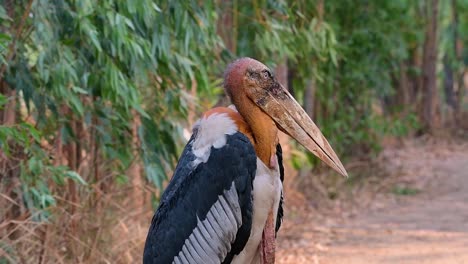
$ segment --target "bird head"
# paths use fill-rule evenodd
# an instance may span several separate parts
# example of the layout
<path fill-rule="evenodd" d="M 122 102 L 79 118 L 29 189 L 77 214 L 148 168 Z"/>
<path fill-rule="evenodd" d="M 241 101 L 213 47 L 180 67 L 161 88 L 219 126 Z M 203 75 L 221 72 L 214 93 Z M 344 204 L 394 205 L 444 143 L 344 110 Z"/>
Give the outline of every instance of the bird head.
<path fill-rule="evenodd" d="M 262 63 L 256 60 L 249 58 L 242 58 L 235 61 L 229 65 L 225 73 L 224 86 L 227 93 L 236 105 L 246 104 L 258 107 L 271 118 L 279 129 L 293 138 L 320 159 L 343 176 L 347 176 L 346 170 L 330 145 L 319 129 L 290 93 L 279 83 L 270 69 Z"/>

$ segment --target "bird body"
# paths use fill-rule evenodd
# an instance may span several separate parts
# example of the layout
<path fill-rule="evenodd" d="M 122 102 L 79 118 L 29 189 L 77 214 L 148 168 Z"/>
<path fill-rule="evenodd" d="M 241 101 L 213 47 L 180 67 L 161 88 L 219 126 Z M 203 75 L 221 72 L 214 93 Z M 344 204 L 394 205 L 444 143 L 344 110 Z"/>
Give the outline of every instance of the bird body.
<path fill-rule="evenodd" d="M 252 134 L 242 117 L 234 109 L 219 107 L 209 111 L 194 125 L 192 138 L 190 139 L 175 171 L 174 176 L 162 197 L 160 208 L 154 217 L 148 237 L 154 250 L 145 247 L 145 262 L 152 263 L 199 263 L 222 263 L 227 257 L 234 263 L 250 263 L 255 258 L 259 258 L 258 246 L 262 237 L 264 226 L 270 212 L 278 212 L 282 189 L 279 163 L 273 170 L 257 158 L 251 140 Z M 189 239 L 179 239 L 178 247 L 169 249 L 164 243 L 164 238 L 174 238 L 175 235 Z M 185 232 L 178 232 L 191 216 L 195 220 Z M 167 207 L 178 204 L 182 209 L 169 211 Z M 159 221 L 170 218 L 176 221 L 160 223 Z M 271 219 L 276 223 L 278 213 Z M 228 236 L 228 243 L 222 243 L 224 238 Z M 223 182 L 220 187 L 213 182 Z M 183 221 L 180 227 L 176 220 Z M 239 251 L 237 255 L 227 253 Z M 158 246 L 166 248 L 158 251 Z M 177 195 L 184 191 L 184 196 Z M 190 187 L 182 185 L 190 183 Z M 159 253 L 153 256 L 152 252 Z"/>
<path fill-rule="evenodd" d="M 234 105 L 233 107 L 220 107 L 209 110 L 196 123 L 193 128 L 193 133 L 180 158 L 173 177 L 162 195 L 160 204 L 152 220 L 145 245 L 143 263 L 260 263 L 267 264 L 274 263 L 275 237 L 281 223 L 283 213 L 282 202 L 282 183 L 284 176 L 281 148 L 278 141 L 278 131 L 282 130 L 297 140 L 316 155 L 342 174 L 347 174 L 341 163 L 319 130 L 288 92 L 278 83 L 269 69 L 258 61 L 248 58 L 242 58 L 229 65 L 226 72 L 224 86 Z"/>

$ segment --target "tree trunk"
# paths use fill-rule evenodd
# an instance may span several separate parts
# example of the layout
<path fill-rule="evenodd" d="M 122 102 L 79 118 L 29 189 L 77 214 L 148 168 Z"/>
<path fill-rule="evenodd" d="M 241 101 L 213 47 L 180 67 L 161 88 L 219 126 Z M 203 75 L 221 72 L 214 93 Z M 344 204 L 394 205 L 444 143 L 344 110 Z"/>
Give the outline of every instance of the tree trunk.
<path fill-rule="evenodd" d="M 463 92 L 465 87 L 463 80 L 464 72 L 463 68 L 458 70 L 456 69 L 454 73 L 454 84 L 453 88 L 454 92 L 454 114 L 453 118 L 457 124 L 460 120 L 460 107 L 462 103 Z M 463 42 L 459 35 L 458 29 L 459 25 L 459 20 L 457 2 L 456 0 L 452 0 L 451 3 L 453 18 L 453 46 L 455 54 L 456 61 L 460 62 L 464 59 L 462 57 L 463 55 Z"/>
<path fill-rule="evenodd" d="M 291 62 L 289 59 L 287 62 L 287 80 L 285 84 L 288 86 L 284 88 L 287 88 L 292 96 L 295 97 L 293 82 L 296 76 L 296 71 L 297 71 L 295 67 Z"/>
<path fill-rule="evenodd" d="M 237 54 L 238 20 L 238 0 L 232 1 L 220 1 L 220 6 L 221 13 L 217 29 L 217 33 L 221 38 L 225 44 L 228 51 L 232 54 Z M 224 91 L 219 96 L 217 102 L 214 107 L 222 106 L 226 106 L 230 104 L 230 99 Z"/>
<path fill-rule="evenodd" d="M 436 115 L 436 107 L 438 102 L 437 89 L 436 69 L 437 57 L 437 38 L 438 16 L 438 0 L 432 0 L 427 2 L 426 11 L 426 16 L 427 20 L 425 36 L 423 59 L 423 69 L 422 67 L 423 77 L 422 106 L 420 113 L 423 127 L 426 131 L 430 131 L 438 126 L 438 121 Z"/>
<path fill-rule="evenodd" d="M 100 165 L 99 152 L 99 136 L 97 130 L 98 123 L 98 119 L 96 115 L 93 115 L 91 122 L 91 143 L 90 152 L 91 170 L 93 174 L 95 187 L 95 192 L 96 196 L 95 199 L 95 203 L 96 213 L 99 214 L 101 213 L 101 208 L 102 186 L 102 181 L 100 175 L 100 170 L 99 163 Z M 95 98 L 92 99 L 92 104 L 94 104 Z"/>
<path fill-rule="evenodd" d="M 305 87 L 304 98 L 304 107 L 307 114 L 313 119 L 314 119 L 314 110 L 315 94 L 316 88 L 314 79 L 311 78 L 307 83 L 307 86 Z"/>
<path fill-rule="evenodd" d="M 420 100 L 422 87 L 422 78 L 420 74 L 414 74 L 409 75 L 409 99 L 411 103 L 410 106 L 411 110 L 416 111 L 419 109 L 419 105 L 421 104 Z M 421 51 L 419 47 L 415 47 L 414 49 L 410 51 L 411 57 L 407 63 L 412 67 L 417 69 L 421 69 L 422 67 Z"/>
<path fill-rule="evenodd" d="M 236 54 L 237 48 L 237 39 L 238 31 L 237 33 L 238 23 L 238 0 L 231 1 L 222 1 L 221 6 L 222 13 L 220 17 L 220 23 L 217 28 L 218 34 L 223 40 L 226 45 L 226 47 L 232 54 Z"/>
<path fill-rule="evenodd" d="M 197 95 L 197 83 L 196 79 L 192 79 L 190 93 L 191 98 L 189 102 L 188 103 L 188 126 L 190 130 L 197 119 L 196 113 L 197 114 Z"/>
<path fill-rule="evenodd" d="M 407 74 L 408 70 L 408 67 L 405 60 L 400 63 L 399 78 L 399 85 L 398 83 L 399 91 L 399 98 L 398 102 L 400 106 L 405 106 L 409 104 L 410 100 L 410 94 L 409 79 Z"/>
<path fill-rule="evenodd" d="M 457 105 L 455 93 L 454 70 L 452 66 L 452 62 L 448 55 L 446 54 L 443 59 L 444 82 L 444 86 L 445 102 L 449 107 L 449 111 L 448 116 L 451 120 L 446 120 L 450 125 L 451 126 L 455 124 L 456 124 L 455 119 Z"/>
<path fill-rule="evenodd" d="M 275 76 L 279 83 L 282 84 L 285 89 L 290 91 L 291 90 L 288 86 L 288 76 L 289 78 L 288 69 L 289 69 L 287 60 L 285 57 L 282 62 L 278 64 L 275 70 Z M 291 153 L 291 147 L 289 143 L 289 137 L 284 134 L 280 132 L 279 135 L 279 142 L 282 146 L 283 158 L 285 160 L 289 160 Z M 288 164 L 284 164 L 285 170 L 285 175 L 287 175 L 284 180 L 283 187 L 291 187 L 294 182 L 296 175 L 293 170 Z"/>
<path fill-rule="evenodd" d="M 0 124 L 7 126 L 11 126 L 15 124 L 16 122 L 16 90 L 12 89 L 10 89 L 6 82 L 2 81 L 0 84 L 0 93 L 4 95 L 8 100 L 8 103 L 4 106 L 3 110 L 0 110 Z"/>
<path fill-rule="evenodd" d="M 64 105 L 62 107 L 62 112 L 64 116 L 68 120 L 70 128 L 72 134 L 72 138 L 68 142 L 64 142 L 65 144 L 63 148 L 64 153 L 66 157 L 67 164 L 70 170 L 76 171 L 77 167 L 76 150 L 76 133 L 75 135 L 76 128 L 73 114 L 71 110 L 68 106 Z M 78 231 L 78 219 L 76 218 L 77 212 L 77 205 L 79 204 L 77 186 L 75 181 L 69 178 L 67 183 L 68 191 L 68 200 L 70 205 L 69 212 L 70 217 L 69 230 L 69 234 L 73 237 L 77 235 Z M 73 245 L 73 241 L 70 239 L 68 240 L 70 252 L 75 253 L 76 249 Z"/>
<path fill-rule="evenodd" d="M 22 150 L 15 144 L 14 140 L 7 142 L 2 142 L 8 145 L 13 158 L 9 158 L 0 148 L 0 181 L 2 184 L 0 192 L 11 199 L 11 201 L 16 201 L 10 203 L 1 210 L 0 218 L 0 222 L 10 222 L 6 227 L 9 234 L 9 239 L 15 240 L 21 237 L 22 232 L 15 222 L 21 219 L 24 201 L 22 199 L 21 192 L 17 192 L 21 189 L 21 184 L 19 179 L 20 173 L 20 161 L 24 159 Z M 14 126 L 16 122 L 17 110 L 16 91 L 11 89 L 5 81 L 0 81 L 0 94 L 4 95 L 8 100 L 8 102 L 0 112 L 0 125 L 9 126 Z"/>
<path fill-rule="evenodd" d="M 132 143 L 133 155 L 134 157 L 132 163 L 128 169 L 127 172 L 128 177 L 131 179 L 133 190 L 132 195 L 134 208 L 142 208 L 144 205 L 144 195 L 143 188 L 144 184 L 142 179 L 141 170 L 141 166 L 139 156 L 140 142 L 138 134 L 138 130 L 141 124 L 140 117 L 138 113 L 134 109 L 132 112 L 134 117 L 131 134 L 132 138 Z"/>
<path fill-rule="evenodd" d="M 288 69 L 287 60 L 283 58 L 283 62 L 279 63 L 275 69 L 275 75 L 278 82 L 284 86 L 284 88 L 288 90 Z"/>

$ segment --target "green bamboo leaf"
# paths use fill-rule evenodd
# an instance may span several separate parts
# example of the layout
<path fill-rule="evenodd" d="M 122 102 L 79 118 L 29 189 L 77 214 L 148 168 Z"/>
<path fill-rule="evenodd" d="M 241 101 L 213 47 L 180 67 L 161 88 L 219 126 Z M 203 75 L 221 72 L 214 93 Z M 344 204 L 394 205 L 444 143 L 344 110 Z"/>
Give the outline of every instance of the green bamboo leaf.
<path fill-rule="evenodd" d="M 4 105 L 5 105 L 9 102 L 8 101 L 7 97 L 2 94 L 0 94 L 0 109 L 2 109 Z"/>
<path fill-rule="evenodd" d="M 77 182 L 83 185 L 87 185 L 87 183 L 77 172 L 73 171 L 67 171 L 65 174 L 65 176 L 71 179 L 76 182 Z"/>
<path fill-rule="evenodd" d="M 85 90 L 80 87 L 76 86 L 72 86 L 72 90 L 78 93 L 83 94 L 88 94 L 88 91 Z"/>
<path fill-rule="evenodd" d="M 11 40 L 11 36 L 4 33 L 0 33 L 0 43 L 1 45 L 5 45 L 6 42 Z"/>
<path fill-rule="evenodd" d="M 84 110 L 83 105 L 81 101 L 78 96 L 72 95 L 70 96 L 69 97 L 70 106 L 78 115 L 82 116 L 84 114 Z"/>
<path fill-rule="evenodd" d="M 3 6 L 0 5 L 0 19 L 2 19 L 12 21 L 12 19 L 7 15 L 6 11 L 3 7 Z"/>
<path fill-rule="evenodd" d="M 152 6 L 154 10 L 158 12 L 162 12 L 162 11 L 159 6 L 155 3 L 152 3 Z"/>

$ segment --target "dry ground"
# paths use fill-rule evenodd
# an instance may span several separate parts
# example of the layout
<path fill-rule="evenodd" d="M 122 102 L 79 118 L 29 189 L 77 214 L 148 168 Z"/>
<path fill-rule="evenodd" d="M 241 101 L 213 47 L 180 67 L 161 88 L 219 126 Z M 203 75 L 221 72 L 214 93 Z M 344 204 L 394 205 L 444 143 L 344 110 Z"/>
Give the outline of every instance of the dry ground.
<path fill-rule="evenodd" d="M 329 209 L 318 210 L 311 206 L 312 202 L 307 202 L 308 206 L 300 206 L 287 209 L 284 227 L 279 236 L 278 263 L 337 263 L 341 264 L 374 263 L 468 263 L 468 144 L 461 142 L 449 142 L 430 139 L 422 139 L 404 142 L 397 142 L 383 151 L 379 158 L 378 170 L 386 171 L 385 175 L 365 186 L 357 189 L 359 193 L 353 192 L 344 199 L 337 199 Z M 370 188 L 383 182 L 383 188 Z M 340 189 L 346 193 L 346 186 Z"/>
<path fill-rule="evenodd" d="M 279 233 L 277 263 L 325 263 L 351 264 L 396 263 L 468 263 L 468 142 L 449 142 L 429 139 L 392 142 L 377 158 L 377 162 L 371 161 L 348 162 L 346 166 L 351 176 L 348 180 L 337 177 L 313 176 L 307 175 L 294 177 L 293 171 L 286 174 L 286 187 L 285 219 Z M 149 199 L 136 204 L 128 194 L 134 190 L 118 188 L 102 197 L 100 210 L 92 203 L 88 204 L 84 202 L 77 206 L 76 214 L 71 214 L 62 207 L 57 207 L 56 217 L 50 224 L 40 223 L 30 218 L 15 222 L 20 237 L 12 241 L 6 236 L 0 240 L 0 263 L 52 263 L 141 263 L 141 256 L 149 222 L 154 212 L 148 195 L 156 191 L 146 184 L 141 186 Z M 83 201 L 95 201 L 92 196 Z"/>

